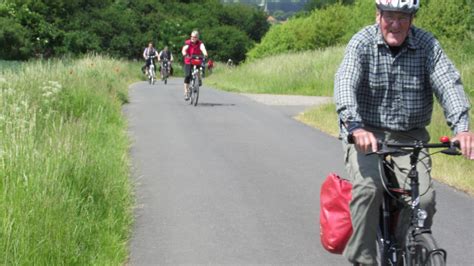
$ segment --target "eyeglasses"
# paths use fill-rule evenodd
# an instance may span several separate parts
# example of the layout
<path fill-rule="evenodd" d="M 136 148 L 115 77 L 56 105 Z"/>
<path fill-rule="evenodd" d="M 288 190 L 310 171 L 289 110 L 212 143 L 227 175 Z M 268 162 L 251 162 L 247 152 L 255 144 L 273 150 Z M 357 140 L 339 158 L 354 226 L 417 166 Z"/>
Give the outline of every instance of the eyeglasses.
<path fill-rule="evenodd" d="M 408 23 L 411 20 L 412 16 L 408 14 L 396 14 L 388 13 L 384 13 L 383 12 L 382 17 L 386 22 L 390 24 L 396 21 L 402 24 L 404 23 Z"/>

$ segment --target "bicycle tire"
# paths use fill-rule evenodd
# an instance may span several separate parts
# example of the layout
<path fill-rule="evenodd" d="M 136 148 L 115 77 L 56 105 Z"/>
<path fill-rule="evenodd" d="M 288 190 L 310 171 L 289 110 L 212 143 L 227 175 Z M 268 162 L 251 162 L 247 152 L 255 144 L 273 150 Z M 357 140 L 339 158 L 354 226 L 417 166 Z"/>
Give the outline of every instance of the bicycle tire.
<path fill-rule="evenodd" d="M 163 66 L 161 70 L 162 81 L 163 81 L 166 86 L 167 83 L 167 76 L 166 72 L 167 72 L 164 68 Z"/>
<path fill-rule="evenodd" d="M 194 101 L 194 92 L 195 80 L 193 79 L 191 83 L 191 85 L 189 89 L 190 99 L 189 104 L 192 105 Z"/>
<path fill-rule="evenodd" d="M 195 90 L 193 94 L 195 95 L 195 97 L 194 106 L 197 106 L 199 97 L 199 91 L 200 89 L 198 84 L 196 87 L 195 85 Z"/>
<path fill-rule="evenodd" d="M 412 255 L 407 245 L 406 252 L 406 265 L 411 265 L 416 266 L 421 265 L 426 266 L 446 266 L 446 251 L 438 247 L 438 246 L 432 234 L 428 232 L 423 232 L 425 233 L 420 233 L 414 236 L 415 254 Z"/>
<path fill-rule="evenodd" d="M 385 251 L 384 253 L 385 248 L 385 244 L 384 244 L 382 235 L 380 231 L 380 229 L 377 230 L 377 235 L 376 244 L 377 250 L 376 265 L 385 266 L 387 261 L 387 260 L 385 257 Z"/>
<path fill-rule="evenodd" d="M 388 246 L 387 244 L 383 242 L 383 238 L 381 233 L 377 232 L 377 236 L 376 245 L 377 249 L 376 260 L 376 265 L 382 266 L 403 265 L 407 265 L 404 263 L 402 251 L 400 249 L 396 249 L 396 247 L 392 245 Z"/>

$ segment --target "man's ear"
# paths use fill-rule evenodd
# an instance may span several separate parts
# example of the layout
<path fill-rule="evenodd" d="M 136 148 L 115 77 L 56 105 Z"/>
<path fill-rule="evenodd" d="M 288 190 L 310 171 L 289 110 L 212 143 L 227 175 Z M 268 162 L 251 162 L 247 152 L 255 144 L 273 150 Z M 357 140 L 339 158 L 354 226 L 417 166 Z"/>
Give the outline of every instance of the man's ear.
<path fill-rule="evenodd" d="M 379 24 L 380 24 L 381 14 L 381 13 L 378 9 L 376 12 L 376 23 Z"/>

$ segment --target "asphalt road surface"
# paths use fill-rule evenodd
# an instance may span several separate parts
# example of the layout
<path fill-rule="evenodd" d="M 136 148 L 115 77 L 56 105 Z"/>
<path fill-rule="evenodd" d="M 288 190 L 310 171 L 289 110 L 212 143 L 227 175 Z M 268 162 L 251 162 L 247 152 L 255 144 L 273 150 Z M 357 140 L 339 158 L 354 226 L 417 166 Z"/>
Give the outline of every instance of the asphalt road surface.
<path fill-rule="evenodd" d="M 242 95 L 214 90 L 206 87 L 202 88 L 198 106 L 194 107 L 183 101 L 182 79 L 171 79 L 166 86 L 160 82 L 152 86 L 144 82 L 133 84 L 130 89 L 130 102 L 124 110 L 129 120 L 129 130 L 132 141 L 131 154 L 133 161 L 133 179 L 136 184 L 136 218 L 130 243 L 130 265 L 224 264 L 253 265 L 259 264 L 274 265 L 349 265 L 343 257 L 326 252 L 320 244 L 319 233 L 319 196 L 321 184 L 328 173 L 334 172 L 345 175 L 342 159 L 342 147 L 337 139 L 294 120 L 292 116 L 303 110 L 304 106 L 266 105 Z M 438 212 L 435 218 L 434 233 L 440 245 L 448 250 L 448 265 L 474 265 L 470 258 L 474 249 L 474 198 L 437 183 Z"/>

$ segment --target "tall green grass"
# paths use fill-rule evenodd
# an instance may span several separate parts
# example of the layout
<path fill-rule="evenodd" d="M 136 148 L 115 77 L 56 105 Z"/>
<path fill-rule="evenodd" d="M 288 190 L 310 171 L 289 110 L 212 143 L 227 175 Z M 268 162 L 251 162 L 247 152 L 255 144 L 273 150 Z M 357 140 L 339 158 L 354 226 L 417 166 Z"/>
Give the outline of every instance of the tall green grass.
<path fill-rule="evenodd" d="M 29 62 L 12 71 L 2 71 L 0 78 L 0 129 L 1 133 L 0 164 L 0 265 L 121 265 L 128 255 L 126 246 L 132 219 L 132 200 L 129 176 L 128 140 L 125 121 L 121 113 L 121 104 L 127 100 L 127 90 L 129 82 L 136 79 L 138 68 L 134 65 L 98 56 L 91 56 L 78 60 L 60 60 Z"/>
<path fill-rule="evenodd" d="M 259 60 L 253 60 L 237 67 L 230 68 L 219 65 L 214 68 L 213 74 L 209 76 L 206 83 L 228 91 L 251 93 L 285 94 L 302 95 L 328 96 L 332 95 L 334 74 L 343 56 L 344 47 L 334 47 L 323 50 L 311 51 L 306 52 L 285 54 L 267 57 Z"/>

